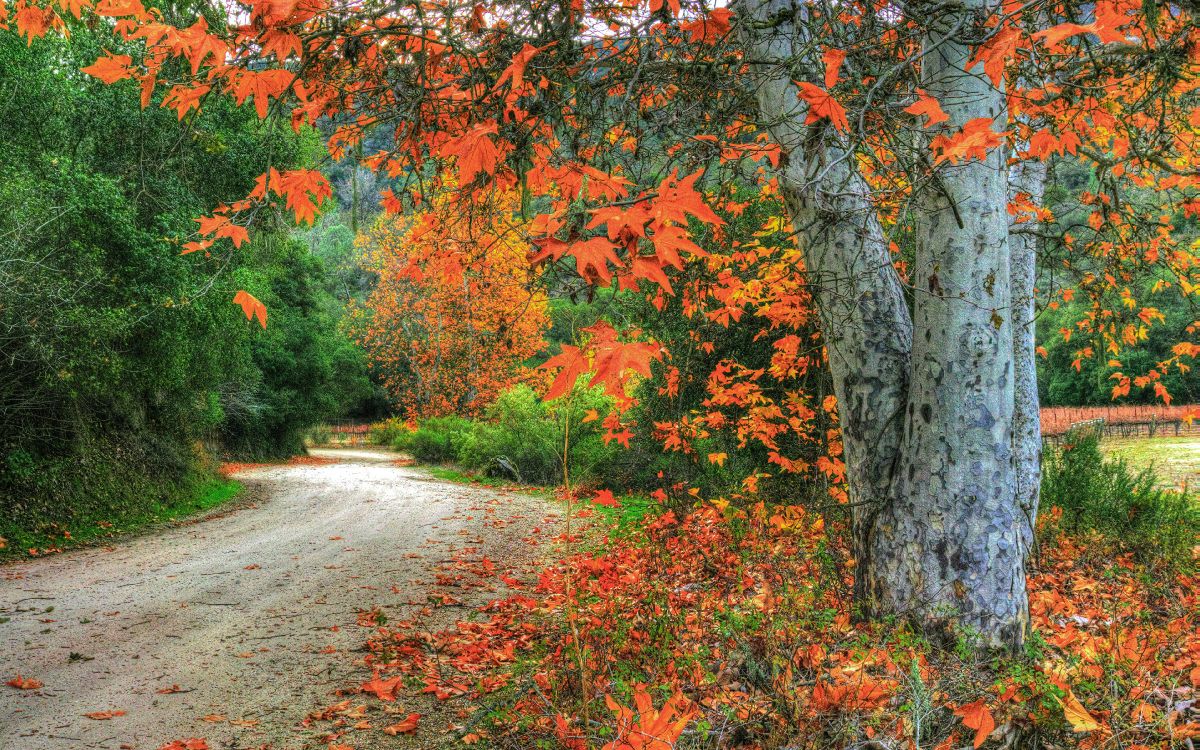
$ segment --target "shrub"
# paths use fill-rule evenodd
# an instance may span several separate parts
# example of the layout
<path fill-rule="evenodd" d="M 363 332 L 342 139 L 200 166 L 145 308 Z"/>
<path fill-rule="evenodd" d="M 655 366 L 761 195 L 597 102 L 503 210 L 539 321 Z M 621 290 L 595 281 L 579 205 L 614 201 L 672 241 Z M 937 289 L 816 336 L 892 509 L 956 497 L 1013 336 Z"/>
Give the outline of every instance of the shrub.
<path fill-rule="evenodd" d="M 424 422 L 413 432 L 400 434 L 392 443 L 393 447 L 407 452 L 419 461 L 427 463 L 444 463 L 456 460 L 465 437 L 473 427 L 469 420 L 455 416 L 432 418 Z"/>
<path fill-rule="evenodd" d="M 384 446 L 397 447 L 414 431 L 410 422 L 400 417 L 392 417 L 385 420 L 371 424 L 367 435 L 368 441 L 374 444 Z"/>
<path fill-rule="evenodd" d="M 519 385 L 502 394 L 486 411 L 484 420 L 470 421 L 454 416 L 426 420 L 413 432 L 400 434 L 391 444 L 423 462 L 438 463 L 455 460 L 465 469 L 493 476 L 502 476 L 523 483 L 547 485 L 561 483 L 564 441 L 569 445 L 569 468 L 573 482 L 589 483 L 606 474 L 615 466 L 621 451 L 617 444 L 605 445 L 599 420 L 588 419 L 589 412 L 606 413 L 613 403 L 598 390 L 580 387 L 568 398 L 545 403 L 526 385 Z M 569 422 L 570 441 L 564 440 Z"/>
<path fill-rule="evenodd" d="M 1153 468 L 1136 471 L 1122 458 L 1105 458 L 1100 449 L 1100 436 L 1092 430 L 1068 433 L 1061 446 L 1046 451 L 1041 489 L 1043 507 L 1061 509 L 1061 530 L 1074 535 L 1086 532 L 1098 533 L 1145 560 L 1161 562 L 1171 566 L 1191 564 L 1191 551 L 1200 530 L 1200 505 L 1193 494 L 1162 488 Z"/>
<path fill-rule="evenodd" d="M 568 468 L 573 483 L 590 483 L 609 471 L 621 450 L 616 444 L 605 444 L 599 420 L 588 420 L 588 413 L 605 414 L 612 408 L 612 401 L 598 389 L 577 387 L 569 397 L 543 403 L 527 385 L 519 385 L 502 394 L 486 413 L 488 421 L 478 424 L 469 441 L 465 444 L 461 459 L 465 467 L 494 474 L 506 474 L 522 482 L 542 484 L 562 483 L 562 453 L 565 446 L 569 448 Z"/>

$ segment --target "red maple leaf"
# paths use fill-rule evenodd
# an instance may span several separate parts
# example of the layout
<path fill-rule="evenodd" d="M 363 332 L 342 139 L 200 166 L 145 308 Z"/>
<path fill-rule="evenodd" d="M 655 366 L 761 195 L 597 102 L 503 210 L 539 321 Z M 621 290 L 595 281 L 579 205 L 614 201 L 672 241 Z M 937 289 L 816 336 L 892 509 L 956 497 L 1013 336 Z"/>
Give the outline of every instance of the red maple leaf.
<path fill-rule="evenodd" d="M 393 736 L 404 733 L 414 732 L 417 728 L 421 714 L 417 713 L 410 713 L 405 719 L 395 724 L 385 727 L 382 731 L 386 734 Z"/>
<path fill-rule="evenodd" d="M 918 89 L 919 98 L 917 102 L 904 109 L 904 112 L 917 116 L 923 116 L 927 117 L 924 127 L 928 128 L 948 120 L 948 116 L 943 110 L 939 101 L 922 90 Z"/>
<path fill-rule="evenodd" d="M 255 316 L 258 318 L 261 326 L 265 329 L 267 325 L 267 310 L 264 304 L 248 293 L 243 290 L 239 290 L 235 295 L 233 302 L 241 306 L 248 320 L 252 320 Z"/>
<path fill-rule="evenodd" d="M 376 673 L 371 680 L 364 683 L 360 686 L 360 691 L 374 694 L 382 700 L 390 702 L 396 700 L 396 693 L 403 679 L 401 676 L 398 676 L 384 680 Z"/>
<path fill-rule="evenodd" d="M 799 89 L 798 96 L 809 104 L 809 109 L 805 124 L 817 123 L 822 119 L 828 119 L 836 129 L 842 132 L 849 132 L 849 123 L 844 108 L 829 92 L 811 83 L 801 81 L 798 85 Z"/>
<path fill-rule="evenodd" d="M 977 749 L 983 743 L 995 728 L 995 722 L 983 699 L 964 705 L 954 710 L 954 714 L 962 718 L 964 726 L 976 730 L 973 746 Z"/>

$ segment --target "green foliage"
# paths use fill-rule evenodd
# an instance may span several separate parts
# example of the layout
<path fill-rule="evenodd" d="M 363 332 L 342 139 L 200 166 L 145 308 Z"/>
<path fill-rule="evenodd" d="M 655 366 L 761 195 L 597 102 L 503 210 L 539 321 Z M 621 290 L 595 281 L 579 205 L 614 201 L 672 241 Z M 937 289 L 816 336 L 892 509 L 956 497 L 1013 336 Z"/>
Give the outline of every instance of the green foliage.
<path fill-rule="evenodd" d="M 223 407 L 227 415 L 220 429 L 221 443 L 236 454 L 252 457 L 278 457 L 302 452 L 305 431 L 317 422 L 339 416 L 350 406 L 371 400 L 375 390 L 367 376 L 362 352 L 336 329 L 340 308 L 323 289 L 323 265 L 301 243 L 281 236 L 268 237 L 254 247 L 253 266 L 237 270 L 234 277 L 239 288 L 245 288 L 281 316 L 273 314 L 268 329 L 255 331 L 249 340 L 250 367 L 237 390 L 226 391 Z"/>
<path fill-rule="evenodd" d="M 506 474 L 520 482 L 545 485 L 561 483 L 563 478 L 563 450 L 568 448 L 568 469 L 573 483 L 590 483 L 604 476 L 616 457 L 618 449 L 615 444 L 605 445 L 598 420 L 584 422 L 590 410 L 602 415 L 611 410 L 611 401 L 598 390 L 579 386 L 568 396 L 548 403 L 543 401 L 526 385 L 518 385 L 500 396 L 486 412 L 486 419 L 475 424 L 461 445 L 458 457 L 461 464 L 466 468 L 491 474 Z"/>
<path fill-rule="evenodd" d="M 1087 308 L 1083 302 L 1078 301 L 1043 310 L 1038 319 L 1038 343 L 1046 349 L 1046 357 L 1038 357 L 1038 377 L 1041 400 L 1044 406 L 1113 405 L 1112 393 L 1115 382 L 1111 376 L 1118 371 L 1134 376 L 1148 372 L 1160 362 L 1172 358 L 1172 347 L 1180 341 L 1190 339 L 1189 328 L 1195 320 L 1195 310 L 1175 294 L 1149 294 L 1156 279 L 1144 279 L 1137 296 L 1161 310 L 1166 320 L 1147 328 L 1147 339 L 1119 353 L 1120 367 L 1113 365 L 1099 342 L 1081 338 L 1074 324 L 1084 317 Z M 1176 368 L 1167 368 L 1160 381 L 1178 404 L 1200 401 L 1200 390 L 1193 374 Z M 1161 404 L 1151 387 L 1135 388 L 1118 402 L 1125 404 Z M 1079 351 L 1090 346 L 1094 356 L 1081 358 Z M 1067 341 L 1061 330 L 1065 329 L 1077 332 Z"/>
<path fill-rule="evenodd" d="M 430 418 L 423 423 L 413 432 L 401 435 L 393 445 L 398 449 L 408 452 L 417 460 L 426 463 L 444 463 L 456 460 L 466 435 L 470 432 L 473 426 L 470 420 L 455 416 Z"/>
<path fill-rule="evenodd" d="M 129 440 L 99 438 L 80 451 L 81 458 L 40 459 L 20 450 L 10 452 L 0 466 L 0 483 L 9 495 L 5 512 L 0 513 L 0 537 L 8 541 L 0 556 L 60 549 L 209 510 L 236 497 L 243 490 L 241 483 L 212 477 L 193 456 L 165 455 Z"/>
<path fill-rule="evenodd" d="M 392 417 L 371 425 L 368 434 L 368 438 L 373 444 L 400 448 L 401 443 L 413 430 L 408 420 L 398 417 Z"/>
<path fill-rule="evenodd" d="M 314 135 L 297 136 L 284 124 L 262 124 L 249 109 L 218 99 L 180 123 L 168 109 L 140 108 L 136 83 L 103 84 L 77 71 L 113 45 L 112 35 L 73 23 L 69 40 L 52 35 L 29 47 L 13 34 L 0 36 L 0 114 L 5 136 L 0 143 L 0 350 L 5 354 L 0 386 L 0 526 L 11 538 L 111 519 L 149 517 L 158 502 L 193 493 L 202 446 L 254 456 L 278 456 L 298 451 L 304 428 L 370 401 L 374 394 L 360 354 L 338 330 L 340 305 L 329 290 L 322 261 L 289 236 L 284 222 L 272 210 L 258 213 L 250 245 L 182 257 L 180 243 L 196 230 L 195 218 L 212 210 L 219 202 L 245 195 L 268 163 L 282 169 L 303 163 L 319 143 Z M 270 306 L 270 326 L 264 332 L 229 301 L 243 287 Z"/>
<path fill-rule="evenodd" d="M 1074 537 L 1087 532 L 1096 532 L 1148 562 L 1160 562 L 1170 566 L 1191 564 L 1192 548 L 1200 532 L 1200 504 L 1192 494 L 1162 488 L 1152 468 L 1136 471 L 1122 458 L 1105 458 L 1100 449 L 1100 437 L 1095 431 L 1081 430 L 1067 436 L 1061 444 L 1046 451 L 1041 489 L 1041 502 L 1044 509 L 1061 511 L 1060 530 Z"/>
<path fill-rule="evenodd" d="M 589 412 L 605 415 L 612 407 L 611 401 L 598 390 L 578 386 L 570 396 L 547 403 L 541 400 L 529 386 L 521 384 L 504 393 L 487 410 L 483 419 L 469 420 L 458 417 L 433 418 L 423 422 L 412 432 L 385 423 L 374 429 L 378 436 L 397 434 L 390 444 L 425 463 L 456 462 L 464 469 L 492 477 L 500 477 L 526 484 L 550 485 L 562 483 L 562 458 L 564 446 L 569 448 L 569 471 L 573 483 L 591 484 L 606 481 L 623 454 L 615 444 L 605 445 L 599 419 L 588 419 Z"/>

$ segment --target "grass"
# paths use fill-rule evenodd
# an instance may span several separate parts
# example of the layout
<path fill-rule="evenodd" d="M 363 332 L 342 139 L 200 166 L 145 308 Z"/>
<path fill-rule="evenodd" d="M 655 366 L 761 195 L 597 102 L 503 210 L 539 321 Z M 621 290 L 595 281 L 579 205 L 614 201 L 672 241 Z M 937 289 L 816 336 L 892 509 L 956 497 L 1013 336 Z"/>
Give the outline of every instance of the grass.
<path fill-rule="evenodd" d="M 1185 484 L 1190 487 L 1200 486 L 1200 437 L 1194 436 L 1134 438 L 1117 438 L 1107 437 L 1100 442 L 1105 453 L 1124 458 L 1133 468 L 1140 469 L 1152 467 L 1163 481 L 1164 486 L 1177 487 Z"/>
<path fill-rule="evenodd" d="M 617 536 L 622 537 L 636 533 L 640 533 L 643 519 L 650 514 L 661 509 L 658 502 L 646 495 L 625 495 L 616 497 L 621 506 L 614 507 L 591 504 L 609 523 L 613 525 Z"/>
<path fill-rule="evenodd" d="M 0 538 L 4 538 L 5 547 L 0 548 L 0 560 L 31 555 L 30 550 L 36 550 L 39 555 L 112 538 L 117 535 L 138 531 L 156 524 L 173 521 L 208 511 L 230 501 L 242 493 L 244 486 L 237 481 L 220 478 L 202 478 L 186 484 L 165 498 L 153 501 L 137 511 L 129 511 L 110 518 L 80 517 L 64 527 L 56 526 L 51 530 L 32 531 L 24 528 L 12 528 L 0 529 Z"/>
<path fill-rule="evenodd" d="M 618 497 L 619 507 L 604 506 L 591 503 L 586 495 L 576 502 L 576 508 L 591 508 L 615 528 L 617 535 L 624 535 L 640 528 L 641 520 L 660 507 L 656 501 L 646 495 L 627 495 Z M 517 485 L 508 479 L 464 472 L 449 466 L 431 466 L 426 468 L 433 477 L 444 481 L 496 488 L 515 489 L 535 494 L 551 494 L 555 488 L 541 485 Z"/>
<path fill-rule="evenodd" d="M 550 491 L 551 489 L 534 485 L 519 485 L 508 479 L 500 477 L 491 477 L 479 474 L 465 472 L 458 469 L 446 466 L 431 466 L 426 468 L 432 476 L 443 481 L 484 486 L 496 488 L 517 489 L 534 492 Z"/>

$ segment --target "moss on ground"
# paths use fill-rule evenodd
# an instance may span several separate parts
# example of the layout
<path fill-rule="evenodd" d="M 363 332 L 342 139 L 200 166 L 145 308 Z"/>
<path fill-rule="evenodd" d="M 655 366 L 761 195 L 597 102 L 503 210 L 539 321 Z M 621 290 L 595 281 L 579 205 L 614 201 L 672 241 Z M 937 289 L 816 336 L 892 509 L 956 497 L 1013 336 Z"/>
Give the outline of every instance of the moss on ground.
<path fill-rule="evenodd" d="M 0 560 L 51 553 L 144 529 L 155 524 L 173 521 L 208 511 L 232 500 L 242 493 L 244 486 L 235 480 L 198 475 L 178 486 L 166 490 L 158 497 L 146 503 L 127 503 L 106 518 L 91 514 L 81 515 L 65 523 L 24 523 L 19 525 L 12 521 L 0 523 L 0 539 L 4 540 L 4 547 L 0 549 Z"/>

